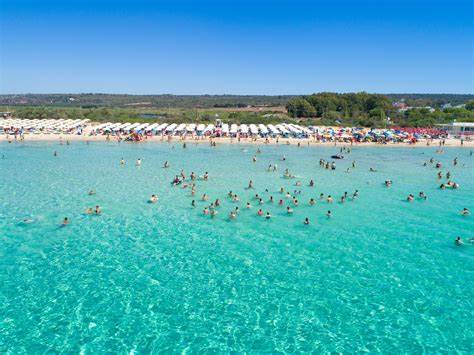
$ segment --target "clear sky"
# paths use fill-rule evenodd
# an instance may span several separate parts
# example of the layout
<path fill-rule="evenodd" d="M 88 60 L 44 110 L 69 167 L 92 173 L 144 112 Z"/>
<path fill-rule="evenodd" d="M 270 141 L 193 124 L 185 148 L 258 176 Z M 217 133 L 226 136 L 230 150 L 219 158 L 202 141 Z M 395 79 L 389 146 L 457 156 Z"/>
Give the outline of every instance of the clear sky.
<path fill-rule="evenodd" d="M 473 16 L 473 0 L 315 0 L 311 1 L 289 0 L 218 1 L 150 0 L 61 0 L 0 0 L 0 93 L 61 93 L 96 92 L 146 94 L 306 94 L 322 91 L 343 91 L 445 93 L 473 93 Z"/>

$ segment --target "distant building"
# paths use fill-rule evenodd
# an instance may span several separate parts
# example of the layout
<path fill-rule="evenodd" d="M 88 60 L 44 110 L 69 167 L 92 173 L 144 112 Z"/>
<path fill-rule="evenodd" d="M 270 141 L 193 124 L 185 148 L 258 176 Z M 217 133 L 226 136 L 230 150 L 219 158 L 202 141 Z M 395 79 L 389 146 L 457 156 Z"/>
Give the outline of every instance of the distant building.
<path fill-rule="evenodd" d="M 469 136 L 474 137 L 474 122 L 452 122 L 454 123 L 446 124 L 438 124 L 437 126 L 444 130 L 445 130 L 451 135 L 457 137 L 462 137 Z"/>
<path fill-rule="evenodd" d="M 0 118 L 12 118 L 12 112 L 0 112 Z"/>

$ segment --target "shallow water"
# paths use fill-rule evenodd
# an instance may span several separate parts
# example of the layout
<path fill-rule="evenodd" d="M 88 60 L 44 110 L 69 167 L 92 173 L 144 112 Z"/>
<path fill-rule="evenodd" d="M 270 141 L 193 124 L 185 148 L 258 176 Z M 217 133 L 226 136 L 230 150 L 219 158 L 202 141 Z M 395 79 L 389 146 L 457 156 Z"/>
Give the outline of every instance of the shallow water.
<path fill-rule="evenodd" d="M 332 171 L 319 168 L 318 161 L 339 151 L 335 148 L 282 146 L 262 147 L 256 163 L 251 162 L 256 146 L 226 145 L 210 146 L 189 144 L 185 150 L 178 144 L 73 143 L 69 146 L 42 142 L 18 144 L 0 144 L 0 283 L 0 351 L 15 353 L 61 352 L 240 351 L 291 353 L 299 351 L 472 352 L 474 245 L 454 246 L 454 236 L 474 237 L 474 216 L 462 217 L 458 212 L 465 206 L 474 212 L 474 156 L 470 158 L 468 149 L 452 148 L 436 155 L 435 148 L 356 148 Z M 263 210 L 273 213 L 270 221 L 256 216 L 257 204 L 251 197 L 256 193 L 280 200 L 279 187 L 303 190 L 293 216 L 289 216 L 276 204 L 264 203 Z M 190 190 L 170 186 L 170 181 L 182 169 L 200 174 L 209 171 L 210 181 L 197 181 L 196 208 L 191 208 Z M 450 170 L 460 189 L 440 191 L 435 168 L 421 165 L 432 156 L 443 163 L 443 172 Z M 198 200 L 204 192 L 223 201 L 215 219 L 201 213 L 205 203 Z M 318 198 L 321 192 L 335 197 L 333 205 L 318 200 L 316 206 L 308 206 L 309 197 Z M 346 190 L 350 195 L 357 188 L 361 196 L 343 204 L 336 202 Z M 424 190 L 429 199 L 405 202 L 406 195 Z M 86 216 L 82 211 L 99 204 L 103 210 L 102 216 Z M 230 222 L 226 216 L 237 205 L 242 209 L 237 220 Z M 239 204 L 229 201 L 225 194 L 231 189 L 242 198 Z M 295 180 L 282 179 L 282 171 L 287 167 L 299 178 Z M 266 172 L 267 164 L 278 162 L 278 173 Z M 153 192 L 160 196 L 157 204 L 145 203 Z M 64 228 L 57 227 L 66 215 L 72 223 Z M 358 166 L 349 173 L 344 172 L 354 159 Z M 250 178 L 254 181 L 255 190 L 245 189 Z M 394 183 L 390 189 L 382 184 L 390 177 Z M 243 208 L 248 200 L 255 205 L 250 211 Z M 138 169 L 133 163 L 141 156 L 143 164 Z M 161 167 L 166 159 L 172 163 L 168 170 Z M 458 166 L 452 167 L 453 157 L 460 157 Z M 311 225 L 303 225 L 304 217 L 310 217 Z M 329 219 L 324 215 L 329 208 L 334 216 Z M 98 192 L 92 197 L 86 193 L 92 188 Z M 296 180 L 302 180 L 303 187 L 293 186 Z M 128 162 L 124 167 L 118 164 L 122 157 Z M 23 224 L 23 218 L 31 218 L 33 223 Z M 313 177 L 316 187 L 306 186 Z"/>

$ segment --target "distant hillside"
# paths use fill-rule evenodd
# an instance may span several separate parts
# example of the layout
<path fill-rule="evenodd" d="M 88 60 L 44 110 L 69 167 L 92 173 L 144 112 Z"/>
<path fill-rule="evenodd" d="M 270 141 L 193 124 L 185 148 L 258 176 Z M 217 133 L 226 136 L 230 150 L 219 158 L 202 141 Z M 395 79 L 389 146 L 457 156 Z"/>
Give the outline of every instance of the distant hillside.
<path fill-rule="evenodd" d="M 250 106 L 260 106 L 264 107 L 283 106 L 294 96 L 287 95 L 279 96 L 251 95 L 133 95 L 111 94 L 26 94 L 22 95 L 0 95 L 0 105 L 9 105 L 16 106 L 20 105 L 29 106 L 41 106 L 100 107 L 123 107 L 180 108 L 240 108 Z"/>

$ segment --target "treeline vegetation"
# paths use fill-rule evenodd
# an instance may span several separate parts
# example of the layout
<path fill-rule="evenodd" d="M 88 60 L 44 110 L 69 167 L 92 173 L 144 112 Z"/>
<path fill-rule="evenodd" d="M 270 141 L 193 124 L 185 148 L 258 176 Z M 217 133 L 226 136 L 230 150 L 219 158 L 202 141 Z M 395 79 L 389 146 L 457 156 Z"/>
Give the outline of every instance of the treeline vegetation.
<path fill-rule="evenodd" d="M 187 123 L 191 122 L 200 123 L 213 123 L 216 119 L 220 119 L 224 122 L 241 124 L 262 123 L 266 124 L 275 123 L 280 123 L 284 121 L 295 122 L 297 120 L 290 119 L 284 114 L 270 110 L 259 112 L 233 112 L 225 110 L 211 109 L 207 110 L 203 109 L 177 109 L 157 110 L 149 109 L 147 110 L 103 107 L 95 108 L 78 108 L 62 107 L 40 106 L 20 106 L 16 107 L 8 107 L 12 110 L 15 117 L 25 119 L 89 119 L 94 122 L 128 122 L 132 123 L 137 122 L 152 122 Z M 0 111 L 7 111 L 7 107 L 0 107 Z"/>
<path fill-rule="evenodd" d="M 283 106 L 294 96 L 288 95 L 273 96 L 261 95 L 142 95 L 108 94 L 36 94 L 14 95 L 0 95 L 0 105 L 5 105 L 48 106 L 93 108 L 100 107 L 140 107 L 163 108 L 203 108 L 260 106 L 260 107 Z"/>
<path fill-rule="evenodd" d="M 320 124 L 331 125 L 338 124 L 356 126 L 385 127 L 389 124 L 404 126 L 429 127 L 439 123 L 448 123 L 454 120 L 463 121 L 474 121 L 474 114 L 472 102 L 468 102 L 465 108 L 451 108 L 442 110 L 439 108 L 432 110 L 428 108 L 416 108 L 405 111 L 399 111 L 388 97 L 384 95 L 363 93 L 350 93 L 346 94 L 328 93 L 319 93 L 290 99 L 286 107 L 290 117 L 308 118 L 311 122 L 319 120 Z"/>

